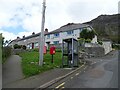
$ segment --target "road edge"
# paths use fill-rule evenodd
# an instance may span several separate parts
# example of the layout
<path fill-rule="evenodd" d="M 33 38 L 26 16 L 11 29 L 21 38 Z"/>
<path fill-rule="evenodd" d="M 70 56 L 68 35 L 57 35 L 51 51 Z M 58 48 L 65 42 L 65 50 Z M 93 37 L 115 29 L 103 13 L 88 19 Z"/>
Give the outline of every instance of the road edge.
<path fill-rule="evenodd" d="M 76 69 L 64 75 L 54 79 L 36 88 L 33 90 L 38 90 L 40 88 L 45 88 L 43 89 L 47 88 L 57 82 L 61 80 L 70 75 L 79 70 L 83 67 L 85 67 L 86 63 L 83 64 L 83 65 Z"/>

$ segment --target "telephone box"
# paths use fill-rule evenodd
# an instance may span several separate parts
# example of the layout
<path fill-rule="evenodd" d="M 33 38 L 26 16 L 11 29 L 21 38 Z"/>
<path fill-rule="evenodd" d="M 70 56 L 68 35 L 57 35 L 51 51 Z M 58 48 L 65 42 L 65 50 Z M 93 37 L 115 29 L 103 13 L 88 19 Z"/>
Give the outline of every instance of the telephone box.
<path fill-rule="evenodd" d="M 50 49 L 50 53 L 51 55 L 55 54 L 55 46 L 51 46 Z"/>

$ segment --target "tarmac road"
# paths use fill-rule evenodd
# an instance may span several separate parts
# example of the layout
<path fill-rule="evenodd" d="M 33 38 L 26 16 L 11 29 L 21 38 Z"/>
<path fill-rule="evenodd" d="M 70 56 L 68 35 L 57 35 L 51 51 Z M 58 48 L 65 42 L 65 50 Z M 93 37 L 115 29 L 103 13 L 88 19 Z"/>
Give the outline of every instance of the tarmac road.
<path fill-rule="evenodd" d="M 69 76 L 53 85 L 48 88 L 52 88 L 60 89 L 65 88 L 118 88 L 118 51 L 112 51 L 112 52 L 105 56 L 101 58 L 96 59 L 92 59 L 93 63 L 92 63 L 88 66 L 87 66 L 82 70 L 80 70 Z"/>

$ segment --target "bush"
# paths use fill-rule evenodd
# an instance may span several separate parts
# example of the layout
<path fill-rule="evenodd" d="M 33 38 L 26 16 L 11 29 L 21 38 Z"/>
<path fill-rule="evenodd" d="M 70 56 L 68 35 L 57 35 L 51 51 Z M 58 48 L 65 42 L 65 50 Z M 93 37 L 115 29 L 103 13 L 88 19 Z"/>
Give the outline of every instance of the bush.
<path fill-rule="evenodd" d="M 6 46 L 8 47 L 3 47 L 2 52 L 2 62 L 3 64 L 6 60 L 11 54 L 11 47 Z"/>
<path fill-rule="evenodd" d="M 94 30 L 91 31 L 87 29 L 83 29 L 80 34 L 80 37 L 86 39 L 91 39 L 92 40 L 95 36 L 96 34 Z"/>
<path fill-rule="evenodd" d="M 119 49 L 120 51 L 120 45 L 118 44 L 112 44 L 112 48 L 117 49 Z"/>
<path fill-rule="evenodd" d="M 98 41 L 98 44 L 103 45 L 103 42 L 102 41 Z"/>
<path fill-rule="evenodd" d="M 86 39 L 85 42 L 87 43 L 91 43 L 91 39 Z"/>
<path fill-rule="evenodd" d="M 15 44 L 14 47 L 14 49 L 21 49 L 22 47 L 22 45 Z"/>
<path fill-rule="evenodd" d="M 80 38 L 79 40 L 78 38 L 79 46 L 81 46 L 85 43 L 85 39 L 84 38 Z"/>
<path fill-rule="evenodd" d="M 26 50 L 26 46 L 24 45 L 23 44 L 22 49 Z"/>

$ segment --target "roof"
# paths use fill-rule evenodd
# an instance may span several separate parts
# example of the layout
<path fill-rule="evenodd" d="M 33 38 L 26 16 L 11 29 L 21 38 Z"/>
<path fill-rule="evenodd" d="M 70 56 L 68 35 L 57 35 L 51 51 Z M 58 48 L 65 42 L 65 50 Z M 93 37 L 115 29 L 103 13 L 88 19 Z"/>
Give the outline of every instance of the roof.
<path fill-rule="evenodd" d="M 70 31 L 76 29 L 84 28 L 87 27 L 91 27 L 92 28 L 90 25 L 77 23 L 78 24 L 73 23 L 69 23 L 61 27 L 60 28 L 46 34 L 52 34 L 61 32 Z"/>
<path fill-rule="evenodd" d="M 20 41 L 31 38 L 36 37 L 40 35 L 40 33 L 36 33 L 38 34 L 34 34 L 23 38 L 18 40 L 19 41 Z"/>
<path fill-rule="evenodd" d="M 61 27 L 60 28 L 48 33 L 44 33 L 46 34 L 44 35 L 57 33 L 61 32 L 68 31 L 72 30 L 77 29 L 88 27 L 91 27 L 92 28 L 90 25 L 77 23 L 69 23 Z M 16 41 L 20 41 L 34 37 L 36 37 L 40 35 L 40 33 L 36 33 L 38 34 L 34 34 L 23 38 Z"/>

